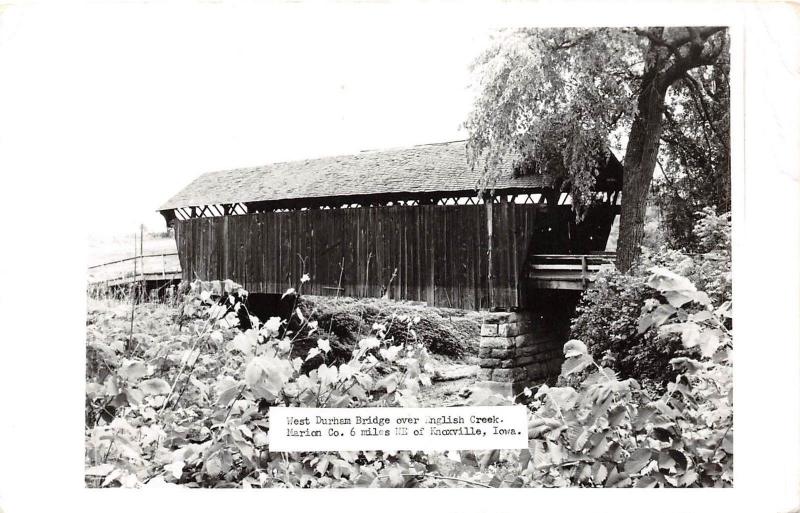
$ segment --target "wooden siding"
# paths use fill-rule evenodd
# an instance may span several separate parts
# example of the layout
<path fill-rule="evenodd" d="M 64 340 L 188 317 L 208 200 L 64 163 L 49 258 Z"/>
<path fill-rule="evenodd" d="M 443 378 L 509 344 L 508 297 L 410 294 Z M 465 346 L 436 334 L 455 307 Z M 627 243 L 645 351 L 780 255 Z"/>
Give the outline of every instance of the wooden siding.
<path fill-rule="evenodd" d="M 301 289 L 306 294 L 335 295 L 341 271 L 341 295 L 357 297 L 379 297 L 396 267 L 397 275 L 390 286 L 390 298 L 425 301 L 430 305 L 470 309 L 519 306 L 518 292 L 527 256 L 531 252 L 570 253 L 570 235 L 576 233 L 570 207 L 495 202 L 492 206 L 492 289 L 488 275 L 488 221 L 486 205 L 433 205 L 291 211 L 180 220 L 175 221 L 175 236 L 184 279 L 232 279 L 253 292 L 282 293 L 290 287 L 296 288 L 303 273 L 308 273 L 312 279 Z M 608 234 L 606 229 L 602 242 L 603 247 Z"/>

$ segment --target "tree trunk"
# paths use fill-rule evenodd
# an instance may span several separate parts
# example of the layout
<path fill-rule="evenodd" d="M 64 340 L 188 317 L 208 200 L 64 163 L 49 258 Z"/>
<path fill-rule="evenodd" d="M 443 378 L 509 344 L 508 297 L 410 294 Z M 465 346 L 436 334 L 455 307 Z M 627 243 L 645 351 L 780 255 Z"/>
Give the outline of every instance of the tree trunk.
<path fill-rule="evenodd" d="M 643 78 L 642 87 L 638 100 L 638 111 L 633 121 L 624 159 L 624 167 L 620 224 L 616 265 L 620 271 L 627 272 L 639 256 L 644 233 L 644 222 L 649 189 L 656 164 L 663 122 L 663 112 L 666 90 L 658 74 L 660 56 L 658 49 L 651 45 L 647 57 L 647 66 Z"/>

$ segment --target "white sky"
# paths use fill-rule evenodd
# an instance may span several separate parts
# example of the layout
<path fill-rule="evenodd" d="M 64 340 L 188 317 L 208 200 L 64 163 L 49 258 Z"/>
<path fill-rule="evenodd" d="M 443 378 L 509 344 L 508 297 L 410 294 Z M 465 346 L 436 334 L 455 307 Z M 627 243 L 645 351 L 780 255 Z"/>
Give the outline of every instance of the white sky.
<path fill-rule="evenodd" d="M 2 126 L 0 149 L 22 150 L 20 143 L 39 140 L 60 140 L 64 147 L 33 147 L 30 152 L 47 152 L 57 166 L 59 150 L 80 161 L 85 172 L 74 185 L 88 189 L 87 226 L 91 235 L 133 232 L 142 221 L 151 229 L 164 229 L 164 223 L 156 208 L 202 172 L 295 159 L 465 138 L 461 126 L 471 107 L 469 64 L 486 44 L 489 28 L 473 21 L 471 25 L 443 25 L 438 17 L 428 21 L 411 12 L 353 5 L 327 9 L 316 8 L 312 17 L 308 5 L 196 4 L 192 7 L 117 3 L 81 11 L 10 7 L 3 13 L 0 40 L 0 68 L 9 80 L 0 80 L 0 111 L 25 122 Z"/>

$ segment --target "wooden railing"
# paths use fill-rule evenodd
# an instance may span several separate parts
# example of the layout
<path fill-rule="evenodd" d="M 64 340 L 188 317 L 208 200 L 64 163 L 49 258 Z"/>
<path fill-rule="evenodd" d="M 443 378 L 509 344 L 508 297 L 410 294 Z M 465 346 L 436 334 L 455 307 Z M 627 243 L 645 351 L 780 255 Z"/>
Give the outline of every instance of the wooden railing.
<path fill-rule="evenodd" d="M 110 261 L 93 265 L 88 267 L 88 282 L 93 283 L 105 283 L 109 285 L 120 285 L 140 281 L 181 279 L 181 269 L 177 252 L 169 253 L 145 254 Z"/>
<path fill-rule="evenodd" d="M 549 255 L 543 254 L 531 255 L 527 276 L 532 281 L 532 285 L 536 288 L 579 290 L 585 289 L 595 276 L 602 266 L 614 265 L 616 258 L 616 253 L 598 252 L 589 254 L 571 255 L 559 254 Z"/>

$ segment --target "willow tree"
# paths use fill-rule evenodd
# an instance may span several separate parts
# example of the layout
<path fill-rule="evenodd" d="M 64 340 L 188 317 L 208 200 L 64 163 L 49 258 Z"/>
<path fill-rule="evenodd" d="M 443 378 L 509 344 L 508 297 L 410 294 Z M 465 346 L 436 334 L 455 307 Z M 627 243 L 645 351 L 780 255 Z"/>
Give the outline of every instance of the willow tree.
<path fill-rule="evenodd" d="M 606 156 L 611 144 L 625 142 L 624 171 L 617 262 L 619 270 L 627 271 L 637 257 L 642 239 L 646 203 L 658 156 L 666 105 L 672 86 L 682 81 L 697 82 L 692 74 L 714 64 L 728 48 L 727 31 L 721 27 L 650 27 L 646 28 L 515 29 L 501 32 L 472 68 L 479 78 L 479 93 L 473 111 L 465 124 L 469 132 L 468 158 L 472 166 L 481 166 L 484 172 L 484 187 L 490 188 L 501 160 L 512 158 L 518 172 L 541 172 L 549 175 L 553 182 L 571 193 L 577 216 L 582 216 L 593 197 L 594 179 L 599 162 Z"/>

